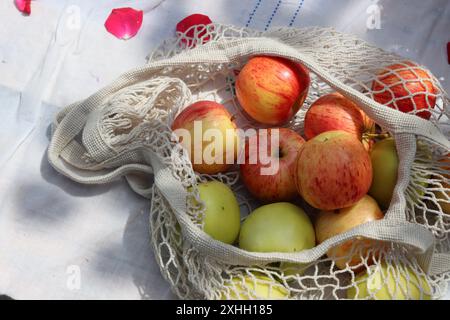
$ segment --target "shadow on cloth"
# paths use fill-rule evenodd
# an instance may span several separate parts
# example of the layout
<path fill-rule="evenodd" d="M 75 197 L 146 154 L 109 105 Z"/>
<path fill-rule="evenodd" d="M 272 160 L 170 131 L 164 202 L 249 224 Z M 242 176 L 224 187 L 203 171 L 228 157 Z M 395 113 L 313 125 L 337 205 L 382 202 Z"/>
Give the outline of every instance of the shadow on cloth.
<path fill-rule="evenodd" d="M 73 181 L 58 172 L 52 167 L 48 161 L 47 154 L 47 150 L 43 155 L 41 161 L 40 170 L 42 178 L 47 182 L 51 184 L 56 186 L 64 191 L 64 192 L 76 197 L 91 197 L 105 193 L 109 191 L 112 187 L 124 182 L 123 179 L 118 179 L 117 181 L 106 184 L 100 185 L 91 185 L 81 184 Z"/>
<path fill-rule="evenodd" d="M 135 268 L 131 270 L 134 283 L 137 287 L 142 299 L 176 299 L 176 297 L 171 291 L 168 283 L 162 276 L 159 267 L 156 262 L 152 247 L 150 242 L 149 227 L 149 218 L 150 202 L 146 203 L 145 207 L 130 213 L 123 235 L 123 244 L 125 249 L 127 258 L 135 263 Z"/>

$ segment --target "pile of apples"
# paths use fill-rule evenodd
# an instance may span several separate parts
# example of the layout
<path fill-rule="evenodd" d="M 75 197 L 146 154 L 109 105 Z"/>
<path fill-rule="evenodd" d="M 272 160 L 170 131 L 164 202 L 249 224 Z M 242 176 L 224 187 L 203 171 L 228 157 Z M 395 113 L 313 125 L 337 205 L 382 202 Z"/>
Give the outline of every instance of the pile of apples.
<path fill-rule="evenodd" d="M 292 130 L 284 127 L 297 113 L 304 103 L 310 86 L 309 70 L 302 65 L 279 57 L 255 56 L 248 61 L 238 75 L 235 84 L 236 96 L 241 107 L 250 118 L 265 127 L 270 126 L 267 132 L 269 136 L 278 128 L 279 148 L 274 153 L 267 155 L 279 161 L 278 171 L 270 175 L 260 174 L 267 162 L 260 158 L 261 150 L 249 147 L 248 139 L 240 146 L 234 117 L 224 106 L 212 101 L 199 101 L 184 109 L 173 122 L 172 130 L 184 129 L 194 137 L 201 133 L 194 131 L 194 121 L 201 121 L 203 129 L 215 129 L 223 133 L 223 154 L 215 154 L 215 161 L 204 161 L 191 158 L 194 171 L 203 174 L 216 174 L 226 172 L 232 165 L 225 157 L 228 152 L 236 162 L 241 149 L 245 151 L 245 160 L 240 166 L 240 178 L 249 191 L 262 205 L 248 215 L 241 224 L 239 204 L 232 190 L 226 185 L 215 180 L 198 185 L 199 195 L 205 207 L 204 220 L 204 231 L 215 239 L 252 252 L 298 252 L 309 249 L 331 238 L 367 222 L 383 219 L 383 211 L 389 207 L 396 183 L 399 162 L 394 141 L 388 134 L 376 134 L 376 124 L 355 103 L 338 93 L 325 94 L 312 104 L 305 115 L 304 126 L 304 137 Z M 431 78 L 426 71 L 420 72 L 401 70 L 394 75 L 407 79 L 408 90 L 396 89 L 392 75 L 384 73 L 379 74 L 373 85 L 377 92 L 374 99 L 391 107 L 398 107 L 406 113 L 415 107 L 405 99 L 399 106 L 392 106 L 391 99 L 400 99 L 409 92 L 414 93 L 414 104 L 423 111 L 417 115 L 428 118 L 428 101 L 420 92 L 435 90 L 434 86 L 427 88 L 429 82 L 423 81 L 422 77 Z M 373 243 L 368 239 L 355 239 L 333 248 L 327 253 L 336 268 L 362 272 L 359 276 L 359 290 L 347 290 L 348 298 L 363 298 L 370 295 L 374 281 L 369 279 L 360 253 L 352 256 L 351 250 L 359 241 L 369 251 Z M 405 298 L 400 295 L 390 297 L 388 293 L 396 281 L 392 277 L 377 294 L 377 298 Z M 210 141 L 196 140 L 202 142 L 190 145 L 189 151 L 191 156 L 208 148 Z M 280 267 L 286 274 L 303 273 L 302 266 L 281 263 Z M 271 296 L 265 285 L 259 285 L 260 298 L 278 298 L 283 291 L 275 291 L 277 296 Z M 316 210 L 307 215 L 301 205 L 300 198 Z M 396 95 L 389 100 L 381 88 L 384 83 L 388 92 Z M 404 288 L 414 294 L 419 298 L 421 291 Z M 236 135 L 225 134 L 230 130 L 236 130 Z M 269 138 L 263 147 L 271 148 Z M 248 161 L 252 156 L 256 158 L 257 162 Z M 365 263 L 370 264 L 372 259 L 366 258 Z M 387 67 L 395 70 L 398 65 Z"/>

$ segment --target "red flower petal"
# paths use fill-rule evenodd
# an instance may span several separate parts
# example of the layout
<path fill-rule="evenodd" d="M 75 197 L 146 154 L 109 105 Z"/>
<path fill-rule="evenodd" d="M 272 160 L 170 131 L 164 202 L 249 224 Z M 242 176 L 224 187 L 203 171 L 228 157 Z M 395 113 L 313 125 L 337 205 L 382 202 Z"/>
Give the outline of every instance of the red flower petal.
<path fill-rule="evenodd" d="M 111 13 L 105 22 L 105 26 L 106 30 L 115 36 L 120 39 L 127 40 L 135 36 L 141 28 L 143 19 L 143 12 L 144 11 L 126 7 L 128 8 L 121 8 L 113 9 Z"/>
<path fill-rule="evenodd" d="M 188 39 L 183 39 L 182 42 L 184 44 L 188 43 L 188 47 L 193 45 L 193 40 L 189 39 L 195 37 L 195 30 L 194 26 L 204 26 L 208 25 L 212 23 L 211 19 L 207 16 L 202 14 L 193 14 L 188 16 L 179 22 L 176 26 L 176 31 L 184 34 Z M 203 30 L 198 33 L 199 38 L 200 37 L 204 36 L 207 30 Z M 202 40 L 202 44 L 208 42 L 210 39 L 209 35 Z"/>
<path fill-rule="evenodd" d="M 450 65 L 450 42 L 448 42 L 447 45 L 447 50 L 448 62 Z"/>
<path fill-rule="evenodd" d="M 16 6 L 19 11 L 26 15 L 30 15 L 31 13 L 31 0 L 16 0 L 14 1 Z"/>

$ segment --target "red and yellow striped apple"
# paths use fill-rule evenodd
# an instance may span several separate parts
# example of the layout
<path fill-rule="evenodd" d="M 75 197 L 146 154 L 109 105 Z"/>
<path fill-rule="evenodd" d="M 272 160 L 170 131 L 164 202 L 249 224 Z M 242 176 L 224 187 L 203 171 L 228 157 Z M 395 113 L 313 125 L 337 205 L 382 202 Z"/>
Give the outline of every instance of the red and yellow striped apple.
<path fill-rule="evenodd" d="M 368 195 L 366 195 L 354 205 L 350 207 L 333 211 L 322 211 L 318 216 L 315 224 L 316 240 L 320 243 L 339 234 L 344 233 L 362 224 L 373 221 L 383 219 L 384 216 L 376 201 Z M 362 261 L 361 256 L 366 257 L 369 263 L 372 260 L 368 253 L 374 240 L 366 239 L 350 240 L 338 246 L 334 247 L 327 252 L 328 256 L 333 259 L 337 267 L 344 270 L 348 266 L 352 267 L 360 267 Z M 361 246 L 359 249 L 355 249 L 355 252 L 351 252 L 353 247 L 357 248 L 357 246 Z"/>
<path fill-rule="evenodd" d="M 301 136 L 291 129 L 283 128 L 276 129 L 267 129 L 267 138 L 261 139 L 258 133 L 252 143 L 256 143 L 254 147 L 250 147 L 251 140 L 247 141 L 245 147 L 245 161 L 240 166 L 241 177 L 245 185 L 252 195 L 264 202 L 278 202 L 291 200 L 298 194 L 296 188 L 294 171 L 299 151 L 305 141 Z M 262 168 L 272 165 L 273 167 L 278 161 L 276 170 L 269 174 L 264 174 Z M 274 130 L 278 130 L 278 146 L 272 146 L 272 141 L 271 137 Z M 252 163 L 251 159 L 256 159 L 256 163 Z"/>
<path fill-rule="evenodd" d="M 358 106 L 357 104 L 337 92 L 335 92 L 321 97 L 312 104 L 305 115 L 304 128 L 306 139 L 309 140 L 322 133 L 328 131 L 342 130 L 354 135 L 357 139 L 362 140 L 364 133 L 374 133 L 375 127 L 374 121 L 367 116 Z"/>
<path fill-rule="evenodd" d="M 239 102 L 242 107 L 251 118 L 261 123 L 269 125 L 281 125 L 289 121 L 298 111 L 306 99 L 310 83 L 309 71 L 304 66 L 282 58 L 266 56 L 258 56 L 250 59 L 240 72 L 236 81 L 236 95 Z"/>
<path fill-rule="evenodd" d="M 368 153 L 361 142 L 352 134 L 342 131 L 327 131 L 304 143 L 300 151 L 295 172 L 297 189 L 300 194 L 311 206 L 323 210 L 333 210 L 348 207 L 353 205 L 357 202 L 366 194 L 370 187 L 372 180 L 372 164 Z"/>
<path fill-rule="evenodd" d="M 237 129 L 232 117 L 225 107 L 218 103 L 211 101 L 198 101 L 185 109 L 177 116 L 172 125 L 172 129 L 178 137 L 180 143 L 188 150 L 194 170 L 200 173 L 207 174 L 216 174 L 228 170 L 230 166 L 236 162 L 239 148 L 239 137 Z"/>
<path fill-rule="evenodd" d="M 391 65 L 386 67 L 383 71 L 378 74 L 377 78 L 373 81 L 372 88 L 374 100 L 380 103 L 403 112 L 408 113 L 412 112 L 421 118 L 428 119 L 431 117 L 431 109 L 435 108 L 436 100 L 436 95 L 438 90 L 433 83 L 432 77 L 427 70 L 410 61 L 406 61 L 401 63 Z"/>

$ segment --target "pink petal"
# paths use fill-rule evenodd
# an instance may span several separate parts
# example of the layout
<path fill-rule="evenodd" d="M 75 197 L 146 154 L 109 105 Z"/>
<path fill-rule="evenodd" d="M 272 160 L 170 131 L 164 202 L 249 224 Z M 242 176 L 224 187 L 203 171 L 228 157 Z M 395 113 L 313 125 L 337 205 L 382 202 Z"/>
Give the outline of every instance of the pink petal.
<path fill-rule="evenodd" d="M 113 10 L 107 19 L 105 23 L 106 30 L 115 36 L 120 39 L 127 40 L 135 36 L 141 28 L 143 19 L 143 10 L 136 10 L 132 8 L 118 8 Z"/>
<path fill-rule="evenodd" d="M 19 11 L 26 15 L 30 15 L 31 13 L 31 0 L 16 0 L 14 1 L 16 6 Z"/>
<path fill-rule="evenodd" d="M 185 38 L 182 39 L 182 43 L 186 45 L 186 44 L 190 47 L 195 45 L 193 37 L 195 36 L 194 28 L 197 28 L 197 31 L 200 31 L 197 36 L 200 38 L 203 37 L 205 38 L 201 39 L 202 45 L 210 40 L 209 36 L 204 37 L 206 34 L 206 28 L 202 29 L 201 28 L 210 24 L 212 24 L 212 20 L 208 16 L 201 14 L 193 14 L 186 17 L 182 20 L 176 25 L 176 31 L 180 33 L 184 34 Z"/>

